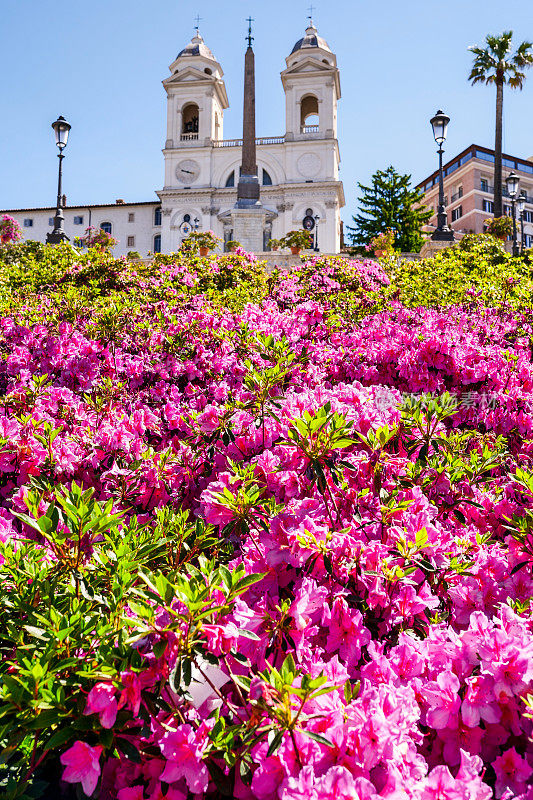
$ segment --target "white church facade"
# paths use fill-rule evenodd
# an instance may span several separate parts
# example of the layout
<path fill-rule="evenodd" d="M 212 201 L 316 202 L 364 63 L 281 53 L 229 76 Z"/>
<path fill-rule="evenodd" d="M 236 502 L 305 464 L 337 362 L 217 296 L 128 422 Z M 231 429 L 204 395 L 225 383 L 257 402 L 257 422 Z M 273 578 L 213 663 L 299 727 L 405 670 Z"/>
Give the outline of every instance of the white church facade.
<path fill-rule="evenodd" d="M 170 66 L 170 76 L 162 82 L 167 95 L 167 137 L 163 151 L 165 167 L 164 187 L 155 193 L 159 199 L 142 203 L 128 203 L 120 199 L 114 204 L 64 208 L 66 235 L 73 241 L 82 234 L 87 226 L 102 227 L 119 240 L 113 251 L 118 257 L 134 250 L 144 256 L 149 252 L 175 252 L 192 229 L 211 230 L 225 242 L 235 238 L 230 211 L 235 206 L 243 140 L 223 139 L 224 113 L 229 106 L 222 68 L 198 31 Z M 280 238 L 288 231 L 305 227 L 313 231 L 317 248 L 324 253 L 338 253 L 341 245 L 341 209 L 344 205 L 343 185 L 339 178 L 340 155 L 337 134 L 337 105 L 341 95 L 339 73 L 335 55 L 310 21 L 304 37 L 296 43 L 281 74 L 286 101 L 286 130 L 283 136 L 256 139 L 258 176 L 261 187 L 261 203 L 268 212 L 262 249 L 267 251 L 269 238 Z M 44 241 L 53 224 L 54 208 L 6 210 L 21 224 L 26 239 Z"/>

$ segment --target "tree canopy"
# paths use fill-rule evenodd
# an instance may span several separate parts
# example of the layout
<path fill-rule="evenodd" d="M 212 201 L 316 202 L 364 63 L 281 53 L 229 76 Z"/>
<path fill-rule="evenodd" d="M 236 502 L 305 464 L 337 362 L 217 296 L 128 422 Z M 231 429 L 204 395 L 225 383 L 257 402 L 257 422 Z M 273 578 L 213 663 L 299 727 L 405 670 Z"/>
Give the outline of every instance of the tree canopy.
<path fill-rule="evenodd" d="M 426 210 L 422 204 L 424 195 L 422 191 L 410 187 L 411 178 L 409 174 L 401 175 L 391 165 L 385 171 L 379 170 L 372 176 L 371 187 L 358 183 L 361 194 L 358 203 L 361 212 L 353 216 L 354 226 L 348 226 L 348 234 L 354 245 L 365 245 L 376 235 L 390 229 L 395 233 L 395 247 L 404 252 L 419 252 L 423 243 L 422 226 L 429 220 L 432 214 L 431 210 Z"/>

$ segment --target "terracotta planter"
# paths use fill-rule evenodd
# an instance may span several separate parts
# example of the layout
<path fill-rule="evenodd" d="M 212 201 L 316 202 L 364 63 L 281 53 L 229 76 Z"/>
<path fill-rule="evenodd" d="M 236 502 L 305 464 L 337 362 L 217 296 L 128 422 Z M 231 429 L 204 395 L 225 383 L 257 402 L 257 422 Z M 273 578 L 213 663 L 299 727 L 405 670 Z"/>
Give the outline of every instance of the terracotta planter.
<path fill-rule="evenodd" d="M 301 248 L 299 247 L 291 247 L 291 252 L 293 255 L 297 255 L 301 252 Z"/>
<path fill-rule="evenodd" d="M 209 248 L 200 246 L 199 248 L 199 252 L 201 257 L 206 257 L 208 254 L 208 249 Z"/>
<path fill-rule="evenodd" d="M 378 258 L 382 257 L 385 253 L 385 251 L 383 250 L 375 249 L 374 252 L 375 257 Z"/>
<path fill-rule="evenodd" d="M 279 247 L 275 246 L 277 247 L 272 247 L 272 251 L 274 251 L 274 252 L 279 250 Z"/>

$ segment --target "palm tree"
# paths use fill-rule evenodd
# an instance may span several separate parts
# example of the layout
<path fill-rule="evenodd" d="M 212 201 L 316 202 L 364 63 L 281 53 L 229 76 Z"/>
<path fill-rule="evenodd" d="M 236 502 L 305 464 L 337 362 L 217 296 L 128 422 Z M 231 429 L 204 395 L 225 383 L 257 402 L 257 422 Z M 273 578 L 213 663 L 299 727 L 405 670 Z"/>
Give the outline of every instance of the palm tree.
<path fill-rule="evenodd" d="M 533 65 L 533 44 L 525 41 L 521 43 L 515 53 L 510 55 L 513 31 L 506 31 L 500 37 L 488 35 L 486 39 L 487 48 L 475 47 L 468 47 L 475 55 L 469 79 L 474 84 L 479 82 L 496 84 L 496 113 L 495 146 L 494 199 L 494 217 L 502 217 L 502 131 L 503 109 L 503 88 L 506 83 L 512 88 L 522 89 L 525 78 L 525 73 L 523 69 Z"/>

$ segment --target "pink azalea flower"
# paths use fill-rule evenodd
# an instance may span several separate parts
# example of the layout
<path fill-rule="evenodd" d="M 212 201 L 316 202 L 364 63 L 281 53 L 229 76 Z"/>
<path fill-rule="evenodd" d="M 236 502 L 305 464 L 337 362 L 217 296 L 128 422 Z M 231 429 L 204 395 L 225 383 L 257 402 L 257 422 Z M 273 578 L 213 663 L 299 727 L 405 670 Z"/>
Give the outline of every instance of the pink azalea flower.
<path fill-rule="evenodd" d="M 100 745 L 93 747 L 84 742 L 78 740 L 64 753 L 60 757 L 61 763 L 66 767 L 62 774 L 62 778 L 65 782 L 72 783 L 81 783 L 84 793 L 89 796 L 95 791 L 101 771 L 99 761 L 103 749 Z"/>
<path fill-rule="evenodd" d="M 455 674 L 448 670 L 439 674 L 436 681 L 426 684 L 423 693 L 428 700 L 430 707 L 427 713 L 427 719 L 428 725 L 438 730 L 448 727 L 457 728 L 457 716 L 461 703 L 458 693 L 460 686 L 460 682 Z"/>
<path fill-rule="evenodd" d="M 162 738 L 160 746 L 167 763 L 160 779 L 167 783 L 172 783 L 184 777 L 191 792 L 205 792 L 209 782 L 208 770 L 202 760 L 202 756 L 205 749 L 205 743 L 198 743 L 195 732 L 190 725 L 186 724 L 181 726 L 174 732 L 165 733 Z"/>
<path fill-rule="evenodd" d="M 144 791 L 143 786 L 134 786 L 136 787 L 126 788 L 120 789 L 117 794 L 117 800 L 144 800 Z"/>
<path fill-rule="evenodd" d="M 141 683 L 138 675 L 129 670 L 121 672 L 120 678 L 124 688 L 121 693 L 118 705 L 119 709 L 126 705 L 131 710 L 134 716 L 138 715 L 140 709 L 141 697 Z"/>
<path fill-rule="evenodd" d="M 494 760 L 493 765 L 496 775 L 496 782 L 495 787 L 496 797 L 500 798 L 504 792 L 504 790 L 508 788 L 518 795 L 524 792 L 527 788 L 529 780 L 533 774 L 533 769 L 524 758 L 519 755 L 514 747 L 507 750 L 500 756 Z"/>
<path fill-rule="evenodd" d="M 107 729 L 112 727 L 116 719 L 118 706 L 117 701 L 114 696 L 116 690 L 112 684 L 108 683 L 98 682 L 90 691 L 87 698 L 84 714 L 87 715 L 98 712 L 100 724 Z"/>

